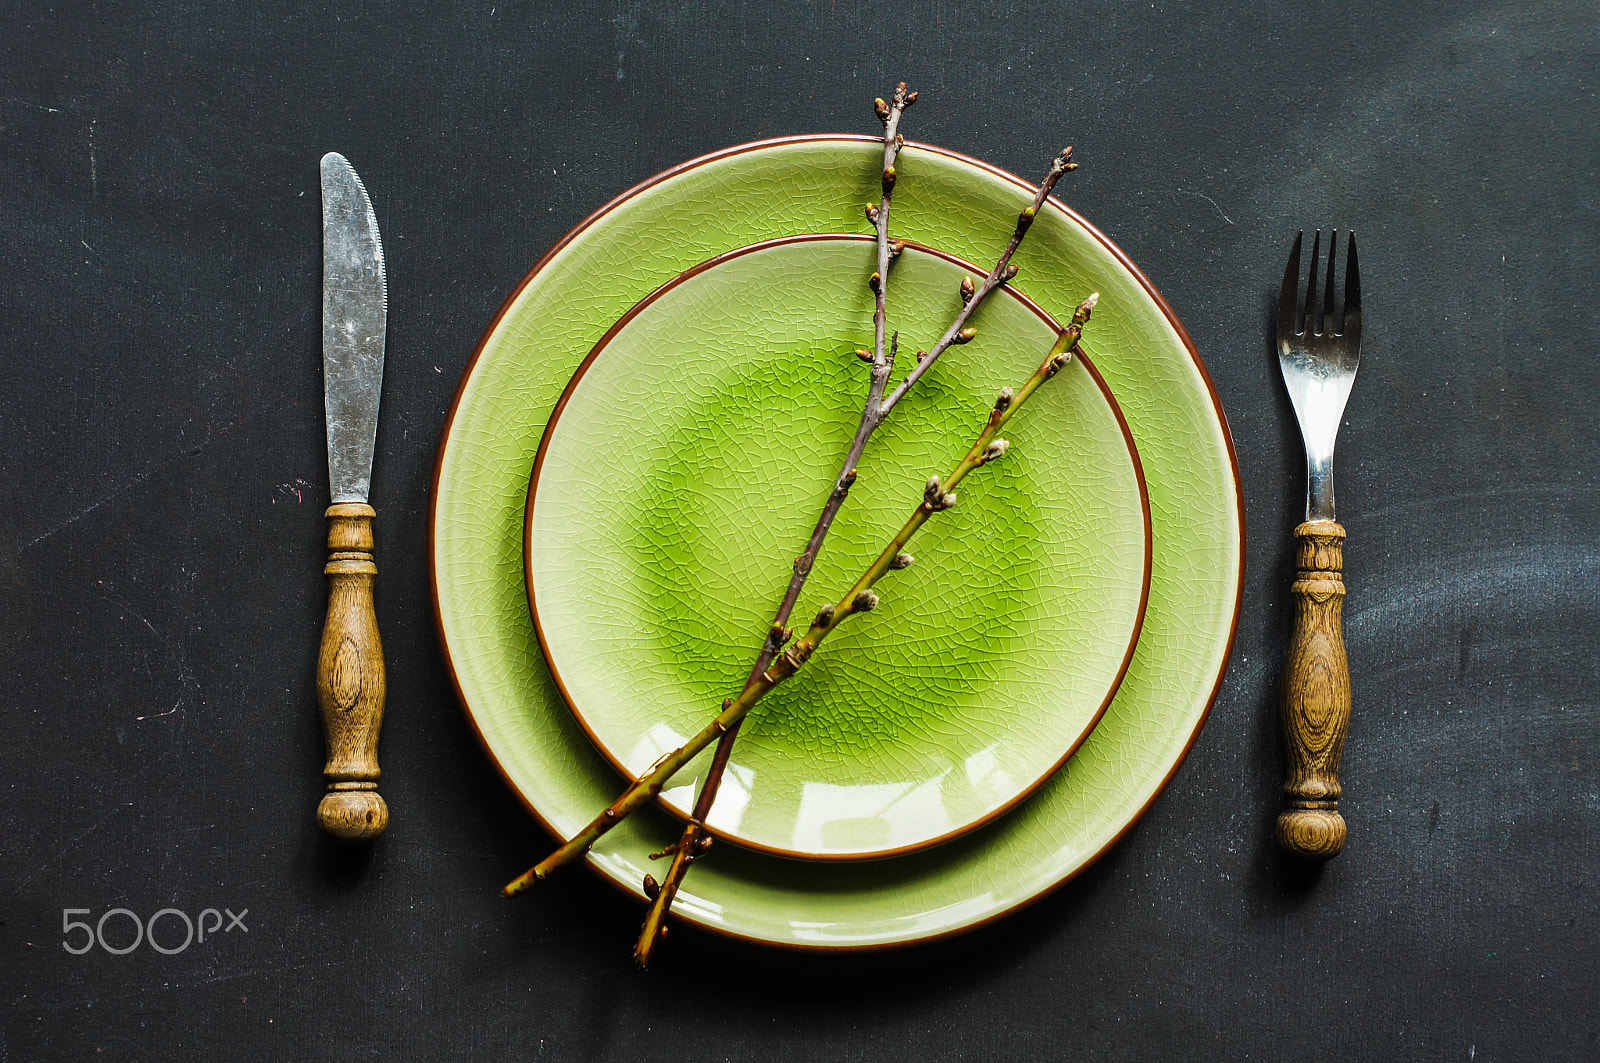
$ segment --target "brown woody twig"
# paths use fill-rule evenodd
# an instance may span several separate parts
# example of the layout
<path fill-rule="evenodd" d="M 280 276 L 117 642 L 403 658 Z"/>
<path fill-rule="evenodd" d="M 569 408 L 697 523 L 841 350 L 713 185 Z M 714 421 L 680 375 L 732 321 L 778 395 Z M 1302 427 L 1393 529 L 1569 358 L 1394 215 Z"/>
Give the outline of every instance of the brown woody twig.
<path fill-rule="evenodd" d="M 901 399 L 949 346 L 969 342 L 977 332 L 966 323 L 990 293 L 1019 272 L 1010 262 L 1039 209 L 1062 175 L 1075 169 L 1070 145 L 1055 158 L 1032 203 L 1019 216 L 1010 242 L 980 286 L 965 278 L 961 287 L 962 309 L 933 349 L 918 356 L 918 363 L 888 398 L 884 397 L 897 353 L 897 336 L 884 350 L 889 264 L 904 251 L 905 242 L 889 240 L 888 229 L 893 190 L 898 178 L 897 157 L 905 142 L 897 129 L 904 110 L 916 102 L 918 94 L 900 82 L 890 103 L 878 98 L 874 106 L 885 127 L 880 203 L 867 205 L 864 212 L 877 231 L 877 269 L 867 281 L 875 296 L 873 352 L 856 352 L 871 365 L 870 387 L 852 447 L 805 550 L 796 561 L 793 577 L 746 686 L 754 681 L 791 634 L 785 625 L 834 519 L 856 477 L 856 467 L 870 437 Z M 713 840 L 704 824 L 712 809 L 741 724 L 736 724 L 721 736 L 689 820 L 678 842 L 655 857 L 673 857 L 662 882 L 647 874 L 642 885 L 651 902 L 633 955 L 640 966 L 647 966 L 656 944 L 668 933 L 665 918 L 691 865 L 708 850 Z"/>
<path fill-rule="evenodd" d="M 869 439 L 891 410 L 949 346 L 967 343 L 977 332 L 966 323 L 992 290 L 1017 275 L 1010 261 L 1037 212 L 1061 176 L 1076 168 L 1069 146 L 1053 162 L 1032 203 L 1021 212 L 1009 244 L 980 286 L 965 278 L 961 288 L 963 307 L 934 348 L 918 356 L 918 363 L 891 394 L 885 396 L 898 349 L 897 335 L 885 343 L 889 266 L 905 248 L 904 242 L 888 239 L 888 222 L 897 175 L 896 161 L 905 141 L 898 131 L 901 115 L 918 97 L 901 82 L 891 102 L 878 99 L 874 104 L 885 127 L 881 199 L 864 209 L 877 234 L 877 269 L 867 281 L 875 296 L 873 351 L 856 352 L 870 367 L 868 393 L 851 447 L 805 548 L 794 564 L 792 576 L 740 696 L 723 702 L 721 715 L 698 737 L 660 760 L 645 776 L 577 836 L 504 889 L 505 896 L 514 896 L 582 853 L 640 803 L 659 794 L 662 783 L 717 737 L 717 749 L 680 841 L 651 858 L 673 857 L 661 884 L 648 874 L 642 885 L 651 902 L 635 951 L 636 962 L 647 966 L 655 947 L 667 934 L 665 918 L 688 870 L 713 842 L 704 825 L 711 811 L 745 712 L 768 690 L 794 672 L 826 634 L 847 616 L 877 604 L 869 584 L 835 609 L 838 620 L 824 629 L 786 672 L 785 663 L 806 641 L 777 656 L 794 634 L 786 625 L 833 522 L 856 479 L 856 469 Z M 1073 335 L 1064 355 L 1054 350 L 1039 371 L 1043 372 L 1057 356 L 1063 365 L 1095 299 L 1091 297 L 1062 336 Z M 938 502 L 948 491 L 933 492 L 937 481 L 929 480 L 928 514 L 948 507 Z M 1010 401 L 1003 392 L 987 431 L 997 430 L 995 419 Z M 944 482 L 949 487 L 969 470 L 965 465 Z M 1006 444 L 1000 440 L 998 450 L 969 467 L 980 465 L 1003 452 Z M 1056 371 L 1052 368 L 1027 386 L 1027 393 Z M 909 555 L 897 554 L 885 571 L 909 560 Z M 922 522 L 916 517 L 905 538 Z"/>
<path fill-rule="evenodd" d="M 887 289 L 890 263 L 904 250 L 904 243 L 888 239 L 889 218 L 897 175 L 896 161 L 905 141 L 897 130 L 904 110 L 915 103 L 919 95 L 900 82 L 890 102 L 875 100 L 875 109 L 885 128 L 880 203 L 866 205 L 865 214 L 876 230 L 877 268 L 867 282 L 875 295 L 874 338 L 868 392 L 852 444 L 805 547 L 795 561 L 791 578 L 744 688 L 754 683 L 792 634 L 787 624 L 832 524 L 857 477 L 856 470 L 867 443 L 882 420 L 881 407 L 898 348 L 897 336 L 885 347 Z M 661 884 L 648 874 L 642 885 L 651 902 L 633 955 L 639 964 L 646 967 L 656 945 L 667 933 L 665 917 L 691 864 L 709 848 L 713 840 L 703 824 L 711 811 L 741 725 L 736 723 L 721 736 L 687 824 L 678 842 L 656 856 L 673 857 Z"/>

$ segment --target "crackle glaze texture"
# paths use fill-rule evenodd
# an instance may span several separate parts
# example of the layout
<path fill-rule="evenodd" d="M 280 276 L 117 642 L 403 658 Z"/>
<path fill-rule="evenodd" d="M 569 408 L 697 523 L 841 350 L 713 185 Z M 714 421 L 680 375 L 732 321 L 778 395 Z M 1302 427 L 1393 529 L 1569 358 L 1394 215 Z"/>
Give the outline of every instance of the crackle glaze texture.
<path fill-rule="evenodd" d="M 635 778 L 700 729 L 722 699 L 737 692 L 854 432 L 868 373 L 853 352 L 872 336 L 874 241 L 837 235 L 743 248 L 691 272 L 639 304 L 587 359 L 547 431 L 529 504 L 529 590 L 547 659 L 574 711 L 608 757 Z M 910 547 L 920 561 L 878 584 L 882 606 L 842 629 L 798 676 L 766 697 L 746 721 L 708 825 L 719 834 L 778 854 L 860 858 L 902 853 L 962 834 L 1004 811 L 1045 779 L 1088 732 L 1112 697 L 1133 649 L 1145 598 L 1149 529 L 1137 457 L 1109 393 L 1081 359 L 1048 384 L 1010 425 L 1011 451 L 962 483 L 960 504 L 924 528 Z M 927 475 L 948 471 L 981 428 L 999 386 L 1027 379 L 1060 327 L 1013 292 L 1002 289 L 974 315 L 979 339 L 951 349 L 876 435 L 792 621 L 798 627 L 845 591 L 919 503 Z M 960 305 L 959 284 L 977 268 L 912 245 L 890 272 L 905 366 L 932 344 Z M 711 759 L 709 750 L 671 781 L 662 799 L 685 814 Z"/>
<path fill-rule="evenodd" d="M 710 928 L 772 943 L 823 948 L 875 946 L 915 940 L 983 923 L 1035 898 L 1071 876 L 1111 844 L 1166 784 L 1204 720 L 1226 660 L 1238 606 L 1242 543 L 1238 479 L 1225 426 L 1199 359 L 1143 281 L 1098 234 L 1054 202 L 1043 210 L 1016 259 L 1021 290 L 1061 319 L 1085 290 L 1103 293 L 1088 347 L 1132 427 L 1148 482 L 1155 546 L 1149 605 L 1135 657 L 1110 709 L 1074 757 L 1021 806 L 982 829 L 927 852 L 871 863 L 796 862 L 727 847 L 698 867 L 676 902 L 676 913 Z M 632 191 L 583 224 L 517 289 L 463 380 L 442 447 L 431 531 L 436 602 L 444 643 L 468 712 L 508 781 L 554 832 L 570 835 L 616 796 L 620 779 L 563 705 L 537 645 L 522 580 L 522 531 L 529 472 L 550 410 L 576 367 L 605 331 L 645 294 L 694 264 L 731 249 L 796 233 L 862 231 L 858 205 L 876 196 L 882 151 L 868 138 L 813 138 L 748 146 L 703 159 Z M 895 206 L 897 235 L 973 261 L 993 261 L 1030 193 L 1022 182 L 961 157 L 909 143 L 899 167 Z M 589 860 L 600 873 L 638 894 L 651 852 L 677 837 L 676 820 L 655 811 L 631 818 L 603 840 Z"/>

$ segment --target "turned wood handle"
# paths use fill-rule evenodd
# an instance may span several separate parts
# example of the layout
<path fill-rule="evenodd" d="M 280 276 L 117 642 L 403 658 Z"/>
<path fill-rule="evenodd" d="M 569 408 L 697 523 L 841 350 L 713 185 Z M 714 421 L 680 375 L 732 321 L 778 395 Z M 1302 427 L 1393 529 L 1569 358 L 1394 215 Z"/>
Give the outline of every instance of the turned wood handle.
<path fill-rule="evenodd" d="M 1343 527 L 1332 520 L 1302 522 L 1295 530 L 1298 574 L 1293 585 L 1293 628 L 1282 680 L 1280 709 L 1287 763 L 1286 794 L 1289 806 L 1278 817 L 1275 834 L 1278 842 L 1288 852 L 1316 859 L 1329 859 L 1343 850 L 1347 826 L 1337 807 L 1341 789 L 1337 773 L 1350 717 L 1351 691 L 1341 618 L 1345 589 L 1342 576 Z"/>
<path fill-rule="evenodd" d="M 385 668 L 373 601 L 375 574 L 373 524 L 375 510 L 363 503 L 335 503 L 325 512 L 329 520 L 327 577 L 328 607 L 317 667 L 317 689 L 327 748 L 326 778 L 329 786 L 317 809 L 318 821 L 326 832 L 346 841 L 368 841 L 382 833 L 388 822 L 388 807 L 376 788 L 380 773 L 375 752 L 387 694 Z"/>

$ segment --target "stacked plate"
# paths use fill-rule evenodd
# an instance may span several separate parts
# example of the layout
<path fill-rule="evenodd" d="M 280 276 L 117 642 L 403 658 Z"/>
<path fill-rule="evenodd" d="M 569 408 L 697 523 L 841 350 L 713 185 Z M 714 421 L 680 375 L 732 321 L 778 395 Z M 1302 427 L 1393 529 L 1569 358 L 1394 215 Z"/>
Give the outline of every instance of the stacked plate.
<path fill-rule="evenodd" d="M 1227 658 L 1239 601 L 1243 533 L 1237 470 L 1222 413 L 1194 347 L 1154 288 L 1099 232 L 1051 201 L 1014 259 L 1022 274 L 978 311 L 979 340 L 948 352 L 875 437 L 793 622 L 840 596 L 920 500 L 923 480 L 950 470 L 977 432 L 998 388 L 1026 380 L 1077 301 L 1100 291 L 1083 358 L 1045 388 L 1007 428 L 1013 451 L 963 484 L 960 505 L 930 522 L 911 546 L 919 562 L 879 583 L 883 606 L 841 628 L 800 675 L 761 702 L 744 727 L 709 826 L 730 841 L 689 875 L 673 911 L 708 928 L 774 944 L 829 949 L 918 941 L 985 923 L 1048 892 L 1107 849 L 1166 785 L 1204 721 Z M 759 142 L 693 161 L 633 189 L 582 223 L 538 264 L 501 309 L 462 380 L 440 450 L 429 537 L 440 631 L 467 713 L 506 780 L 555 835 L 568 838 L 654 760 L 695 731 L 742 682 L 860 414 L 866 371 L 851 353 L 871 340 L 873 242 L 860 231 L 859 204 L 876 197 L 881 141 L 836 137 Z M 892 274 L 890 311 L 906 359 L 932 345 L 956 311 L 960 278 L 986 273 L 1032 194 L 1025 182 L 949 151 L 908 143 L 898 167 L 893 234 L 913 242 Z M 595 847 L 589 861 L 605 877 L 639 895 L 651 854 L 676 838 L 709 754 L 677 777 L 658 811 L 632 817 Z"/>

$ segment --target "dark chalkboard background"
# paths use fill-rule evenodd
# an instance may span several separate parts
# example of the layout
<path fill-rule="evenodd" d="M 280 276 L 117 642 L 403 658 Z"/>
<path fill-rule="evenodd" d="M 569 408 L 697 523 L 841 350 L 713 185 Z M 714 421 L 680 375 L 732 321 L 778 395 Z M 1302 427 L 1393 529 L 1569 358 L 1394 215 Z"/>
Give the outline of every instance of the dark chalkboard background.
<path fill-rule="evenodd" d="M 26 3 L 4 0 L 0 9 L 0 748 L 0 1059 L 851 1060 L 946 1059 L 1576 1060 L 1600 1058 L 1600 875 L 1598 406 L 1600 383 L 1600 4 L 1356 3 L 678 3 Z M 1210 722 L 1167 794 L 1108 857 L 1049 899 L 993 927 L 938 945 L 850 958 L 783 954 L 681 930 L 652 974 L 630 967 L 637 908 L 581 873 L 508 905 L 494 891 L 547 843 L 477 749 L 449 686 L 431 620 L 423 533 L 434 447 L 456 380 L 497 305 L 546 248 L 593 209 L 636 182 L 691 156 L 764 136 L 876 130 L 868 102 L 904 77 L 923 92 L 907 133 L 1027 175 L 1069 140 L 1083 163 L 1068 200 L 1139 262 L 1181 315 L 1213 373 L 1239 449 L 1249 528 L 1245 597 L 1232 664 Z M 380 517 L 380 608 L 392 690 L 382 753 L 394 825 L 365 859 L 330 850 L 312 824 L 322 758 L 311 676 L 321 617 L 326 480 L 320 386 L 318 156 L 346 153 L 374 191 L 390 265 L 392 313 L 374 498 Z M 1274 688 L 1285 641 L 1288 540 L 1302 493 L 1299 441 L 1271 353 L 1271 303 L 1292 233 L 1323 224 L 1358 230 L 1368 306 L 1362 369 L 1340 441 L 1340 514 L 1350 530 L 1346 624 L 1357 709 L 1344 768 L 1351 845 L 1318 876 L 1282 862 L 1269 842 L 1280 774 Z M 68 954 L 63 911 L 248 909 L 245 925 L 180 953 Z"/>

